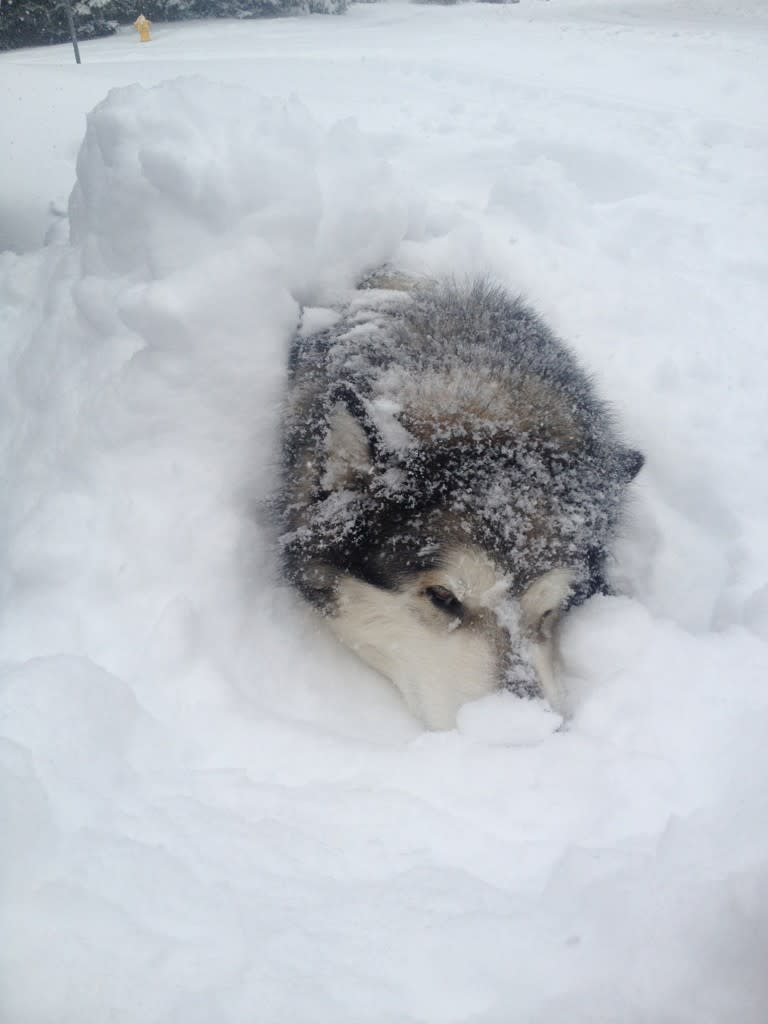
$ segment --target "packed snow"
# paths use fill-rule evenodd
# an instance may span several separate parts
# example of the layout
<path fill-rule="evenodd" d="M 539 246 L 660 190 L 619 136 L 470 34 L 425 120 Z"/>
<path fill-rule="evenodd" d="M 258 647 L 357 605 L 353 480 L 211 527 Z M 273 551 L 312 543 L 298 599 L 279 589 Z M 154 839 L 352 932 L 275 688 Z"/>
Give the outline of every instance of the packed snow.
<path fill-rule="evenodd" d="M 513 5 L 355 5 L 346 16 L 155 26 L 153 42 L 141 47 L 133 30 L 82 45 L 81 68 L 65 46 L 2 55 L 0 327 L 4 358 L 0 381 L 0 596 L 1 1019 L 9 1024 L 402 1024 L 406 1022 L 760 1024 L 768 1017 L 768 504 L 765 325 L 768 312 L 768 13 L 760 0 L 525 0 Z M 455 731 L 425 734 L 390 685 L 341 648 L 280 580 L 263 504 L 274 488 L 285 356 L 303 304 L 321 324 L 335 295 L 384 261 L 416 274 L 486 272 L 525 295 L 570 343 L 646 459 L 613 570 L 623 596 L 595 598 L 569 615 L 562 642 L 572 721 L 503 693 L 463 708 Z"/>

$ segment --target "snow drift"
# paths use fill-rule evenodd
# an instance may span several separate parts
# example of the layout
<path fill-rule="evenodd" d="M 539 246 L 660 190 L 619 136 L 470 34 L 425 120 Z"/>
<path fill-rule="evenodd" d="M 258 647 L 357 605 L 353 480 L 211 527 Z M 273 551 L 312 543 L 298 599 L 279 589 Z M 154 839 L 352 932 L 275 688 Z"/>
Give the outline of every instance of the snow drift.
<path fill-rule="evenodd" d="M 737 451 L 727 423 L 739 399 L 724 394 L 722 420 L 712 411 L 718 384 L 692 340 L 685 358 L 701 380 L 689 391 L 663 347 L 637 350 L 625 398 L 651 467 L 619 567 L 630 596 L 592 601 L 572 614 L 563 643 L 578 711 L 568 732 L 525 729 L 504 694 L 464 710 L 458 732 L 422 735 L 391 689 L 331 642 L 274 578 L 270 542 L 253 509 L 272 487 L 275 431 L 286 347 L 302 301 L 318 305 L 362 271 L 392 257 L 429 269 L 473 248 L 494 260 L 517 195 L 499 184 L 488 193 L 494 223 L 473 234 L 460 213 L 448 216 L 381 160 L 379 143 L 347 120 L 323 127 L 300 102 L 259 99 L 247 90 L 190 79 L 151 88 L 116 89 L 90 116 L 70 206 L 70 236 L 24 257 L 1 256 L 2 334 L 9 353 L 2 374 L 1 703 L 3 1018 L 14 1024 L 122 1022 L 434 1022 L 762 1021 L 767 1003 L 768 855 L 766 599 L 755 539 L 764 536 L 746 469 L 758 438 Z M 648 408 L 648 379 L 698 423 L 705 443 L 681 472 L 663 446 L 665 417 Z M 643 213 L 614 194 L 604 232 Z M 554 205 L 578 202 L 548 164 Z M 731 355 L 747 371 L 752 352 L 735 331 Z M 722 466 L 726 485 L 716 503 L 710 469 Z M 759 398 L 747 388 L 741 407 L 751 416 Z M 518 185 L 533 167 L 520 149 Z"/>

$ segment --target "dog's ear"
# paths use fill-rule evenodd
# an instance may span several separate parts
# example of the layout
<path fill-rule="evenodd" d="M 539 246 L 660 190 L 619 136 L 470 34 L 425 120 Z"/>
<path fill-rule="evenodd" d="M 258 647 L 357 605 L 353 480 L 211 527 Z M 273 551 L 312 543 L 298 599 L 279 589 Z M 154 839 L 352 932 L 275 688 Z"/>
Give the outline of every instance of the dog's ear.
<path fill-rule="evenodd" d="M 327 491 L 364 489 L 370 480 L 379 446 L 378 432 L 369 415 L 365 403 L 350 385 L 341 385 L 334 390 L 326 419 L 327 427 L 325 442 L 326 458 L 322 482 L 323 489 Z"/>
<path fill-rule="evenodd" d="M 617 452 L 617 456 L 620 478 L 627 483 L 631 482 L 637 475 L 643 467 L 645 460 L 644 455 L 640 452 L 636 450 L 628 448 L 622 448 Z"/>

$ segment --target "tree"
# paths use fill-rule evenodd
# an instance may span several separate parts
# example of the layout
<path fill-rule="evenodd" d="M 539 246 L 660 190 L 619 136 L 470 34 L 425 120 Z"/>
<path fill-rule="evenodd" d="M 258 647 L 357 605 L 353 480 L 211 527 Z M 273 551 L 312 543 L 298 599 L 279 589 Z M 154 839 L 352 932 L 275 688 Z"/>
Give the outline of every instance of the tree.
<path fill-rule="evenodd" d="M 77 35 L 82 40 L 113 34 L 119 24 L 131 24 L 140 13 L 155 21 L 166 21 L 216 17 L 251 18 L 308 13 L 341 14 L 347 9 L 348 0 L 72 0 Z M 0 0 L 0 50 L 69 41 L 64 0 Z"/>
<path fill-rule="evenodd" d="M 63 0 L 0 0 L 0 49 L 9 49 L 27 46 L 65 42 L 70 38 L 66 15 L 66 8 Z M 115 31 L 118 23 L 117 17 L 121 3 L 114 0 L 73 0 L 73 9 L 78 36 L 82 40 L 110 34 Z"/>

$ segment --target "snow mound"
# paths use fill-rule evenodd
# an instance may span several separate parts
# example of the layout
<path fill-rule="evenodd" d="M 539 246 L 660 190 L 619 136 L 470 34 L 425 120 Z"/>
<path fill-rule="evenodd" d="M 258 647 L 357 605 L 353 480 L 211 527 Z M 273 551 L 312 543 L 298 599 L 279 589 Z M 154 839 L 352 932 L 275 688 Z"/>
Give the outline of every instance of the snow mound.
<path fill-rule="evenodd" d="M 304 288 L 348 280 L 363 266 L 377 266 L 391 254 L 407 226 L 408 211 L 385 163 L 361 135 L 353 120 L 338 122 L 328 130 L 321 129 L 298 100 L 278 101 L 256 96 L 244 90 L 193 78 L 175 80 L 149 90 L 137 85 L 116 89 L 88 116 L 88 127 L 77 165 L 78 181 L 70 201 L 71 240 L 82 247 L 85 274 L 129 273 L 160 279 L 224 249 L 251 261 L 250 271 L 280 273 L 282 281 Z"/>
<path fill-rule="evenodd" d="M 2 284 L 12 349 L 2 389 L 13 416 L 4 421 L 0 465 L 7 486 L 2 506 L 9 540 L 0 567 L 9 594 L 8 659 L 66 652 L 91 657 L 118 675 L 139 669 L 143 656 L 185 670 L 206 645 L 203 633 L 216 633 L 224 661 L 238 650 L 233 634 L 246 630 L 244 612 L 251 581 L 271 569 L 264 540 L 258 542 L 254 507 L 273 487 L 274 438 L 288 340 L 299 319 L 299 298 L 350 284 L 360 270 L 389 258 L 408 225 L 406 193 L 352 122 L 321 128 L 298 102 L 261 99 L 242 89 L 187 78 L 149 89 L 133 86 L 114 90 L 89 116 L 70 205 L 71 239 L 23 259 L 9 259 Z"/>

